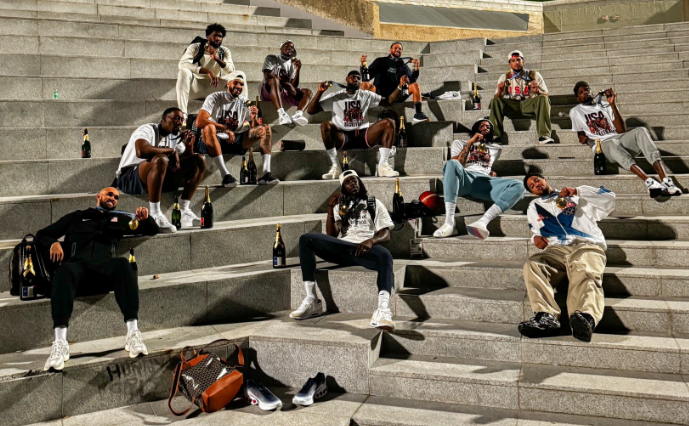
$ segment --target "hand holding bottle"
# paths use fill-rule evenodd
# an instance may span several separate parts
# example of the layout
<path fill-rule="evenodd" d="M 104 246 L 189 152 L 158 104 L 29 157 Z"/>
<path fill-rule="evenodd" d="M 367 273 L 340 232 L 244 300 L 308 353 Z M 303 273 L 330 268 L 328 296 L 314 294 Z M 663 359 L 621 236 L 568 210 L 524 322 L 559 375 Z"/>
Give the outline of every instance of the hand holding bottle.
<path fill-rule="evenodd" d="M 318 91 L 320 93 L 322 93 L 326 91 L 330 86 L 330 82 L 329 81 L 325 81 L 320 83 L 319 82 Z"/>
<path fill-rule="evenodd" d="M 146 220 L 149 216 L 149 212 L 147 208 L 143 207 L 138 207 L 135 212 L 136 218 L 137 220 L 141 221 Z"/>
<path fill-rule="evenodd" d="M 616 94 L 614 90 L 611 88 L 605 90 L 605 95 L 609 104 L 614 106 L 616 98 Z"/>
<path fill-rule="evenodd" d="M 363 65 L 367 60 L 367 55 L 362 55 L 360 59 L 361 64 L 363 67 Z"/>
<path fill-rule="evenodd" d="M 559 195 L 564 198 L 567 197 L 576 196 L 577 194 L 577 188 L 565 187 L 560 191 Z"/>
<path fill-rule="evenodd" d="M 409 79 L 407 75 L 403 75 L 400 79 L 400 83 L 399 84 L 401 88 L 403 86 L 409 84 Z"/>
<path fill-rule="evenodd" d="M 417 58 L 413 58 L 411 62 L 414 66 L 414 68 L 417 72 L 419 70 L 420 64 L 420 60 Z"/>

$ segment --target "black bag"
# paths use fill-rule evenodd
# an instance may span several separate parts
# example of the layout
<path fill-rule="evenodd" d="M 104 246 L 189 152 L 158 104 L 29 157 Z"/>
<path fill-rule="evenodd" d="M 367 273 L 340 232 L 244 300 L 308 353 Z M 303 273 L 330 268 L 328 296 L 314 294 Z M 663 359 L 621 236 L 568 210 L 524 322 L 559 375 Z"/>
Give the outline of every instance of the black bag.
<path fill-rule="evenodd" d="M 10 277 L 11 287 L 10 294 L 14 296 L 19 296 L 21 300 L 31 300 L 49 297 L 51 290 L 51 283 L 54 271 L 53 265 L 46 256 L 49 252 L 36 240 L 33 234 L 27 234 L 22 240 L 14 249 L 11 255 L 10 262 Z"/>

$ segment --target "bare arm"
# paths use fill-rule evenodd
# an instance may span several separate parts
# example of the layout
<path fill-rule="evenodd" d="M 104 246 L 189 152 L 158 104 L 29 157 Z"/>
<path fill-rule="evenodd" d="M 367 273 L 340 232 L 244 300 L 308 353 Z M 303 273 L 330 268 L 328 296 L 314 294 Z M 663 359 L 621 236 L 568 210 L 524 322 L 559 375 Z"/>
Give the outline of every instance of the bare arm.
<path fill-rule="evenodd" d="M 159 154 L 169 155 L 175 153 L 175 149 L 171 148 L 161 148 L 155 147 L 149 144 L 146 140 L 142 139 L 138 139 L 135 143 L 136 153 L 136 157 L 144 159 L 151 159 L 155 156 Z"/>
<path fill-rule="evenodd" d="M 307 111 L 309 115 L 313 115 L 324 111 L 320 104 L 320 100 L 323 94 L 328 87 L 328 82 L 323 82 L 319 84 L 318 90 L 311 100 L 307 107 Z"/>
<path fill-rule="evenodd" d="M 472 138 L 468 140 L 464 147 L 457 156 L 451 158 L 458 160 L 462 166 L 465 166 L 467 161 L 468 155 L 470 151 L 472 145 L 482 140 L 483 136 L 477 132 Z"/>
<path fill-rule="evenodd" d="M 384 106 L 389 106 L 394 104 L 397 98 L 401 92 L 400 87 L 405 84 L 409 84 L 409 77 L 405 75 L 400 78 L 400 82 L 398 86 L 392 94 L 387 98 L 383 98 L 379 104 L 379 105 Z"/>
<path fill-rule="evenodd" d="M 626 126 L 622 117 L 617 107 L 616 102 L 616 94 L 612 88 L 606 90 L 606 96 L 609 103 L 613 111 L 614 117 L 614 124 L 616 129 L 618 133 L 626 133 Z"/>
<path fill-rule="evenodd" d="M 207 125 L 211 125 L 215 126 L 217 130 L 225 131 L 228 129 L 223 125 L 214 121 L 210 120 L 210 114 L 204 110 L 200 110 L 197 119 L 196 124 L 197 128 L 201 129 L 207 126 Z"/>

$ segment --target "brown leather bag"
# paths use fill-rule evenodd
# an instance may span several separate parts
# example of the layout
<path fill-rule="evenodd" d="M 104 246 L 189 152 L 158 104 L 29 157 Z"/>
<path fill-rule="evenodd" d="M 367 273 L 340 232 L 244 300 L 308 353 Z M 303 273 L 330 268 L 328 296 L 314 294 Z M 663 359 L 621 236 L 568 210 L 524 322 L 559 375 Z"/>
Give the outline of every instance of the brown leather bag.
<path fill-rule="evenodd" d="M 181 359 L 174 371 L 172 387 L 168 403 L 169 410 L 176 415 L 183 415 L 190 411 L 195 403 L 204 412 L 214 412 L 223 408 L 231 402 L 236 396 L 243 384 L 243 374 L 236 369 L 244 366 L 244 357 L 241 348 L 228 340 L 220 339 L 208 344 L 198 352 L 190 347 L 185 347 L 180 354 Z M 228 342 L 237 348 L 238 366 L 228 366 L 226 360 L 206 351 L 207 347 L 222 342 Z M 177 395 L 178 391 L 192 403 L 185 411 L 178 412 L 171 407 L 172 401 Z M 193 356 L 187 360 L 184 355 L 187 351 L 193 351 Z"/>

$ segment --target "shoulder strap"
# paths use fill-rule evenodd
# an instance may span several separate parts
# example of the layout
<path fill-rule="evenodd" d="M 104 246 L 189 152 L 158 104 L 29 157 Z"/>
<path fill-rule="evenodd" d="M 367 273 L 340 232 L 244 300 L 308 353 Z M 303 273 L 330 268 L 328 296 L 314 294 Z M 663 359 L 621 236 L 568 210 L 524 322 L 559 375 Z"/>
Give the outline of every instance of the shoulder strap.
<path fill-rule="evenodd" d="M 374 221 L 375 223 L 376 211 L 376 198 L 373 196 L 369 196 L 367 200 L 367 209 L 371 217 L 372 221 Z"/>

